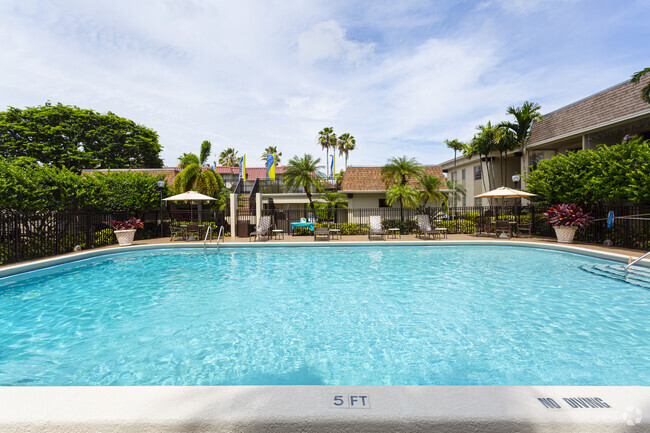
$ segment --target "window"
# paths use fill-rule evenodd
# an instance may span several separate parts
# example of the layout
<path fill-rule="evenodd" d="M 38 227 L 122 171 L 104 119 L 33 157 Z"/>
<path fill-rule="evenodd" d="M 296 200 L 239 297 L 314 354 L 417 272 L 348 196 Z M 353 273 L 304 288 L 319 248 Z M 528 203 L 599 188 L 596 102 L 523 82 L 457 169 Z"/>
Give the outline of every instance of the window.
<path fill-rule="evenodd" d="M 379 208 L 384 208 L 389 207 L 386 202 L 386 199 L 379 199 Z"/>
<path fill-rule="evenodd" d="M 461 176 L 462 180 L 465 180 L 466 178 L 466 169 L 462 169 Z"/>
<path fill-rule="evenodd" d="M 474 202 L 474 206 L 478 207 L 482 206 L 482 199 L 480 198 L 475 198 Z"/>
<path fill-rule="evenodd" d="M 544 154 L 542 153 L 531 153 L 530 157 L 529 158 L 529 171 L 532 171 L 536 169 L 539 162 L 543 160 L 544 158 Z"/>
<path fill-rule="evenodd" d="M 462 199 L 462 206 L 465 207 L 466 207 L 466 196 L 463 196 Z"/>
<path fill-rule="evenodd" d="M 482 166 L 480 165 L 474 167 L 474 180 L 481 180 L 482 178 Z"/>
<path fill-rule="evenodd" d="M 451 181 L 455 181 L 457 177 L 457 172 L 452 172 L 451 175 Z"/>

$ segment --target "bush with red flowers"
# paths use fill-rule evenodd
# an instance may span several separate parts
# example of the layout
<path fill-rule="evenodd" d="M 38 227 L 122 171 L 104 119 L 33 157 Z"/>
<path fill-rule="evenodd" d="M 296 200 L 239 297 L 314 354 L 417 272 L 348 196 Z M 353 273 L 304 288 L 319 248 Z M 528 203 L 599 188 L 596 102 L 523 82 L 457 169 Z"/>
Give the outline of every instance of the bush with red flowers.
<path fill-rule="evenodd" d="M 593 223 L 593 218 L 590 213 L 585 213 L 581 207 L 575 204 L 558 204 L 560 205 L 550 207 L 547 211 L 542 214 L 544 215 L 541 219 L 546 221 L 554 227 L 562 226 L 566 226 L 582 228 L 586 227 Z"/>

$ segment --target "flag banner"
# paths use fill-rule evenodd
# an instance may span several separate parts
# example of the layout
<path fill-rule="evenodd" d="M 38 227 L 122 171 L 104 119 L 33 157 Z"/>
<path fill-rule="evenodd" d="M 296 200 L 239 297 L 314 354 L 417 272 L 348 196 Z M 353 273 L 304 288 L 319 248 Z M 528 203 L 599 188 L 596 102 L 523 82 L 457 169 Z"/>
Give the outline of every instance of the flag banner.
<path fill-rule="evenodd" d="M 243 180 L 245 183 L 246 179 L 246 175 L 245 160 L 245 156 L 244 154 L 240 160 L 239 169 L 239 180 Z"/>
<path fill-rule="evenodd" d="M 275 155 L 271 154 L 267 154 L 267 180 L 271 180 L 274 181 L 275 179 Z"/>
<path fill-rule="evenodd" d="M 330 179 L 332 180 L 334 179 L 335 167 L 335 155 L 333 154 L 329 156 L 331 157 L 330 167 Z"/>

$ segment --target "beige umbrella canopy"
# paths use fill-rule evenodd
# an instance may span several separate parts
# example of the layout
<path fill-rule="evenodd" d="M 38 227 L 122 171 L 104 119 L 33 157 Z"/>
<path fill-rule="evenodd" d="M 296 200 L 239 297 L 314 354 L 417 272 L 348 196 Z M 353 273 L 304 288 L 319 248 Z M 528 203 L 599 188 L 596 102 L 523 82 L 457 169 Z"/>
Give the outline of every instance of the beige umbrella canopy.
<path fill-rule="evenodd" d="M 475 196 L 475 198 L 501 198 L 502 202 L 502 211 L 503 213 L 504 201 L 505 198 L 522 198 L 536 196 L 536 194 L 534 194 L 506 187 L 501 187 Z"/>
<path fill-rule="evenodd" d="M 162 200 L 167 201 L 201 201 L 216 200 L 215 198 L 205 195 L 199 193 L 195 191 L 188 191 L 183 193 L 168 197 Z M 192 208 L 191 213 L 190 220 L 192 220 Z M 199 221 L 200 223 L 200 216 Z"/>

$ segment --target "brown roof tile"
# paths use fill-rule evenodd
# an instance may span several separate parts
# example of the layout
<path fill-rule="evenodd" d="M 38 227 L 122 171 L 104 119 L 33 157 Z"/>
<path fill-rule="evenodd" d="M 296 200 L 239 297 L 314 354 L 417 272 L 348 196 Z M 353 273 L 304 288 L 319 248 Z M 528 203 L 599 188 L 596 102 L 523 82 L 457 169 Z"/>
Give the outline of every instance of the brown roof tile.
<path fill-rule="evenodd" d="M 344 191 L 385 191 L 386 187 L 384 183 L 381 179 L 381 171 L 382 167 L 348 167 L 344 175 L 341 189 Z M 445 177 L 440 166 L 425 166 L 425 173 L 431 176 L 436 176 L 444 181 Z M 418 182 L 411 178 L 410 183 L 414 188 Z"/>
<path fill-rule="evenodd" d="M 534 123 L 531 129 L 528 145 L 532 145 L 589 128 L 617 119 L 650 110 L 650 105 L 641 100 L 640 96 L 641 90 L 650 80 L 650 75 L 646 75 L 639 84 L 633 84 L 628 81 L 610 88 L 545 115 L 542 120 Z"/>

